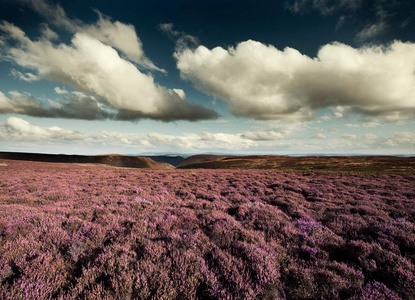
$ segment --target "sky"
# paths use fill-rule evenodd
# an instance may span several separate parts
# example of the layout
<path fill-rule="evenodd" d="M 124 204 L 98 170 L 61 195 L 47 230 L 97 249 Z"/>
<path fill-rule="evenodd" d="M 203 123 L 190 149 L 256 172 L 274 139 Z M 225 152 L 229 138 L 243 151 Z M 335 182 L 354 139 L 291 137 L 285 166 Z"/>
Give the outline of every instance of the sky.
<path fill-rule="evenodd" d="M 189 155 L 199 153 L 300 155 L 321 154 L 415 155 L 415 3 L 411 0 L 241 0 L 177 1 L 89 0 L 1 0 L 0 5 L 0 151 L 9 151 L 78 154 L 101 154 L 112 153 L 142 155 L 177 153 Z"/>

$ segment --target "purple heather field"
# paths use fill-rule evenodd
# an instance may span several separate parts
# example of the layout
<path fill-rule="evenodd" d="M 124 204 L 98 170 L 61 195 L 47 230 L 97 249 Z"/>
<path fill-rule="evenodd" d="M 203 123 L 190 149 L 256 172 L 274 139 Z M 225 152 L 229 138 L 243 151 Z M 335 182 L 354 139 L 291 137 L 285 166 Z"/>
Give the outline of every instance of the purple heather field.
<path fill-rule="evenodd" d="M 415 174 L 345 174 L 268 170 L 204 170 L 198 169 L 176 170 L 124 169 L 104 166 L 0 160 L 0 299 L 415 299 Z"/>

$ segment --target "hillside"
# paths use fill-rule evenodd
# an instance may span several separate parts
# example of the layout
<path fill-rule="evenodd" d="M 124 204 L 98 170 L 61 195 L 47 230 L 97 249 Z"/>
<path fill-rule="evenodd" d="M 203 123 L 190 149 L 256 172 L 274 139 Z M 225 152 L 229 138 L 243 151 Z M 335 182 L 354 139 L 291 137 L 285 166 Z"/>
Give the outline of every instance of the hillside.
<path fill-rule="evenodd" d="M 197 154 L 199 155 L 194 155 L 187 158 L 177 165 L 178 168 L 202 168 L 204 167 L 206 162 L 206 166 L 212 166 L 212 168 L 214 168 L 213 166 L 217 163 L 221 161 L 226 158 L 233 157 L 233 156 L 220 155 L 206 154 Z"/>
<path fill-rule="evenodd" d="M 173 169 L 174 167 L 169 164 L 161 162 L 157 162 L 149 158 L 143 157 L 138 157 L 115 154 L 98 155 L 94 156 L 76 155 L 51 154 L 31 153 L 9 152 L 0 152 L 0 159 L 6 159 L 30 161 L 61 163 L 102 164 L 115 167 L 138 168 L 163 169 Z"/>
<path fill-rule="evenodd" d="M 152 155 L 148 156 L 140 156 L 143 157 L 149 158 L 157 162 L 162 162 L 167 163 L 171 165 L 176 166 L 186 159 L 185 158 L 181 156 L 177 155 Z"/>
<path fill-rule="evenodd" d="M 268 155 L 244 156 L 199 155 L 195 155 L 188 158 L 177 166 L 179 168 L 192 169 L 196 169 L 200 168 L 205 169 L 275 169 L 287 171 L 306 171 L 319 172 L 364 173 L 406 173 L 415 174 L 415 157 L 376 156 L 311 156 L 299 157 Z"/>

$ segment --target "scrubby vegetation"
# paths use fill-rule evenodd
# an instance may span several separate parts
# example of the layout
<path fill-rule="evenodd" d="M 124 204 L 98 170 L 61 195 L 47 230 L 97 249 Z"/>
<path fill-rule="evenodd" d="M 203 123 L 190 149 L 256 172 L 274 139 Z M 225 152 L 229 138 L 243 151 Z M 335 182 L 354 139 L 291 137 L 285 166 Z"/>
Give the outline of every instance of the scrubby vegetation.
<path fill-rule="evenodd" d="M 0 298 L 9 299 L 233 299 L 415 299 L 415 176 L 402 174 L 370 175 L 366 176 L 260 170 L 156 170 L 120 169 L 98 166 L 1 160 L 0 165 Z"/>

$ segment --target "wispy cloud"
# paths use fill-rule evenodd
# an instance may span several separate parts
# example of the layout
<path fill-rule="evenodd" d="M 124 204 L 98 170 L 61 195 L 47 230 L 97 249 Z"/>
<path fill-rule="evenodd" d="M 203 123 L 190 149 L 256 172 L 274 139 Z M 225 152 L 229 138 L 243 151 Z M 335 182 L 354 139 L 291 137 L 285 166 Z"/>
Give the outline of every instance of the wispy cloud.
<path fill-rule="evenodd" d="M 390 14 L 385 6 L 384 1 L 376 1 L 378 2 L 374 5 L 375 9 L 375 13 L 374 20 L 367 23 L 361 31 L 357 33 L 356 38 L 359 41 L 365 41 L 373 38 L 383 33 L 389 26 L 388 22 L 388 18 Z"/>
<path fill-rule="evenodd" d="M 271 141 L 280 140 L 284 139 L 284 137 L 280 132 L 276 132 L 272 130 L 268 130 L 270 131 L 244 131 L 241 136 L 244 138 L 249 139 L 255 141 Z"/>
<path fill-rule="evenodd" d="M 176 47 L 176 51 L 181 51 L 184 49 L 197 47 L 199 45 L 199 41 L 197 38 L 182 31 L 175 30 L 174 27 L 173 23 L 163 23 L 158 25 L 159 30 L 160 30 L 166 34 L 167 34 L 169 38 L 175 41 Z"/>
<path fill-rule="evenodd" d="M 369 40 L 369 39 L 379 35 L 380 34 L 387 28 L 387 23 L 383 21 L 379 21 L 381 22 L 366 25 L 361 31 L 357 33 L 356 38 L 359 41 L 364 41 Z"/>
<path fill-rule="evenodd" d="M 360 7 L 362 1 L 356 0 L 341 0 L 337 1 L 325 0 L 295 0 L 286 2 L 286 7 L 290 10 L 295 13 L 300 13 L 302 14 L 310 11 L 311 10 L 316 10 L 323 15 L 330 15 L 341 10 L 355 10 Z"/>
<path fill-rule="evenodd" d="M 226 101 L 229 105 L 230 112 L 237 116 L 250 117 L 257 119 L 275 119 L 302 120 L 314 118 L 317 110 L 325 108 L 334 108 L 336 113 L 343 115 L 347 111 L 355 112 L 368 116 L 379 117 L 388 121 L 415 118 L 415 104 L 413 97 L 415 90 L 415 79 L 412 66 L 415 62 L 415 44 L 396 41 L 390 45 L 355 48 L 339 43 L 328 44 L 322 47 L 315 58 L 311 58 L 292 48 L 286 48 L 282 51 L 270 45 L 265 45 L 255 41 L 249 40 L 227 49 L 219 47 L 212 49 L 200 46 L 194 50 L 188 49 L 176 53 L 177 66 L 181 73 L 182 78 L 192 81 L 195 87 L 204 92 Z"/>
<path fill-rule="evenodd" d="M 17 79 L 24 81 L 29 82 L 37 81 L 41 79 L 41 77 L 29 72 L 28 72 L 24 74 L 21 72 L 14 69 L 12 69 L 10 73 L 11 73 L 11 75 Z"/>
<path fill-rule="evenodd" d="M 405 0 L 383 1 L 385 0 L 342 0 L 336 1 L 326 0 L 288 0 L 285 5 L 292 13 L 299 14 L 304 14 L 312 12 L 317 12 L 323 16 L 339 15 L 339 19 L 336 25 L 336 30 L 340 29 L 347 20 L 352 20 L 359 25 L 356 34 L 356 40 L 359 42 L 365 42 L 375 38 L 387 31 L 390 27 L 405 27 L 407 23 L 412 17 L 412 12 L 401 9 L 410 3 Z M 400 13 L 399 19 L 395 19 L 398 12 Z M 399 26 L 395 25 L 400 24 Z"/>

